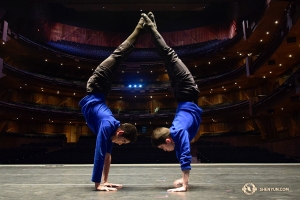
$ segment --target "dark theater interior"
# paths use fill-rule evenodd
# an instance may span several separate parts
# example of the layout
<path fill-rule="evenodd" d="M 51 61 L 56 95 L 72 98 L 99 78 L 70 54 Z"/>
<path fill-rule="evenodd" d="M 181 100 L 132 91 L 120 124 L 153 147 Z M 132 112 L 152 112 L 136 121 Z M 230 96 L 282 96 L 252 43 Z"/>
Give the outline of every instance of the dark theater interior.
<path fill-rule="evenodd" d="M 186 199 L 299 199 L 300 155 L 300 37 L 300 0 L 288 0 L 135 0 L 47 0 L 43 1 L 1 0 L 0 7 L 0 199 Z M 87 82 L 99 64 L 107 58 L 135 29 L 142 13 L 154 13 L 158 30 L 169 47 L 173 49 L 191 73 L 200 91 L 194 104 L 202 109 L 201 123 L 197 133 L 190 141 L 191 166 L 189 186 L 187 192 L 167 192 L 181 173 L 177 151 L 166 152 L 152 145 L 150 136 L 157 127 L 171 127 L 176 116 L 178 103 L 172 92 L 172 84 L 164 61 L 156 50 L 155 41 L 146 29 L 136 42 L 130 55 L 118 66 L 111 79 L 111 90 L 105 101 L 115 119 L 121 122 L 134 124 L 138 132 L 136 142 L 123 145 L 113 144 L 111 155 L 110 180 L 124 186 L 115 192 L 96 191 L 91 180 L 97 138 L 89 126 L 78 103 L 87 95 Z"/>

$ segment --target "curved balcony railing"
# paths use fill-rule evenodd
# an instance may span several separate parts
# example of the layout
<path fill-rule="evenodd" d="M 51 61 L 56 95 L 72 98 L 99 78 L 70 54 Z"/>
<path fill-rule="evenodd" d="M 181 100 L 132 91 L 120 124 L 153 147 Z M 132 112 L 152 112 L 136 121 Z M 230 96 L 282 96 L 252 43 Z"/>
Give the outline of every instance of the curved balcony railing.
<path fill-rule="evenodd" d="M 6 108 L 14 108 L 22 110 L 37 112 L 43 112 L 49 114 L 60 114 L 69 115 L 71 116 L 78 113 L 79 111 L 79 109 L 71 109 L 66 107 L 65 109 L 54 107 L 56 106 L 42 105 L 37 105 L 26 103 L 16 102 L 12 102 L 0 101 L 0 106 L 2 106 Z"/>
<path fill-rule="evenodd" d="M 299 77 L 300 75 L 300 64 L 298 64 L 297 70 L 292 74 L 290 74 L 289 78 L 287 78 L 285 82 L 280 86 L 274 90 L 271 94 L 261 99 L 257 102 L 253 104 L 253 110 L 257 111 L 261 108 L 267 107 L 264 105 L 268 105 L 269 106 L 274 104 L 279 101 L 283 98 L 286 98 L 288 93 L 296 93 L 296 91 L 294 90 L 290 90 L 293 89 L 295 86 L 295 78 Z"/>
<path fill-rule="evenodd" d="M 53 116 L 57 117 L 61 116 L 71 118 L 79 118 L 83 119 L 81 112 L 79 107 L 76 108 L 64 106 L 45 105 L 33 103 L 15 102 L 10 102 L 0 101 L 0 107 L 10 109 L 14 109 L 23 110 L 24 112 L 47 113 L 47 116 L 53 114 Z M 173 117 L 177 109 L 168 109 L 161 109 L 157 112 L 153 113 L 146 109 L 131 109 L 123 110 L 119 111 L 119 110 L 112 109 L 114 116 L 118 119 L 127 118 L 131 119 L 135 119 L 158 118 Z M 203 116 L 209 116 L 214 114 L 218 114 L 218 112 L 223 111 L 228 111 L 228 109 L 239 108 L 244 106 L 248 106 L 248 100 L 243 100 L 245 101 L 241 101 L 229 103 L 219 104 L 215 106 L 211 106 L 203 107 Z M 241 110 L 237 109 L 235 110 Z"/>
<path fill-rule="evenodd" d="M 283 15 L 275 32 L 270 42 L 264 51 L 257 58 L 249 68 L 250 69 L 250 73 L 252 74 L 260 68 L 272 55 L 278 48 L 287 34 L 288 30 L 285 25 L 286 23 L 286 15 Z M 197 83 L 199 87 L 214 84 L 220 83 L 227 80 L 231 79 L 235 79 L 245 74 L 246 74 L 246 65 L 244 65 L 236 69 L 219 75 L 207 78 L 200 80 L 196 80 Z"/>
<path fill-rule="evenodd" d="M 253 104 L 253 110 L 257 110 L 266 104 L 270 104 L 269 102 L 275 103 L 274 101 L 282 98 L 287 96 L 285 95 L 292 90 L 290 89 L 295 86 L 295 78 L 300 76 L 300 69 L 298 64 L 297 70 L 289 76 L 286 81 L 269 95 L 264 98 Z M 0 106 L 23 109 L 40 112 L 47 112 L 49 115 L 49 111 L 55 114 L 62 114 L 72 116 L 72 117 L 77 116 L 82 116 L 78 109 L 68 108 L 64 109 L 60 107 L 51 106 L 43 105 L 33 105 L 21 103 L 17 103 L 7 102 L 0 101 Z M 229 111 L 232 113 L 245 112 L 249 108 L 249 104 L 248 100 L 241 101 L 225 104 L 209 106 L 202 106 L 203 112 L 203 117 L 218 115 Z M 162 110 L 158 113 L 149 113 L 130 111 L 126 113 L 115 112 L 115 116 L 120 119 L 124 117 L 132 119 L 141 117 L 144 118 L 163 117 L 163 118 L 174 115 L 174 110 L 170 111 L 162 112 Z M 278 98 L 279 95 L 281 98 Z"/>
<path fill-rule="evenodd" d="M 86 85 L 87 84 L 79 81 L 68 81 L 64 79 L 59 78 L 55 78 L 43 75 L 30 72 L 13 67 L 5 63 L 3 63 L 3 69 L 5 73 L 12 73 L 18 75 L 22 77 L 31 78 L 42 81 L 49 82 L 62 85 L 63 86 L 68 86 L 78 88 L 85 88 Z"/>
<path fill-rule="evenodd" d="M 14 74 L 17 76 L 29 78 L 52 83 L 55 85 L 59 84 L 59 85 L 67 87 L 71 87 L 74 89 L 76 88 L 81 90 L 85 90 L 86 86 L 86 82 L 68 80 L 60 78 L 56 78 L 43 75 L 30 72 L 13 67 L 5 63 L 3 63 L 3 69 L 6 74 Z M 130 88 L 126 85 L 122 84 L 112 84 L 112 86 L 111 90 L 114 91 L 125 91 L 125 92 L 137 90 L 143 90 L 147 91 L 151 90 L 153 92 L 161 92 L 165 91 L 165 92 L 169 90 L 170 84 L 169 82 L 163 82 L 159 83 L 153 83 L 143 84 L 143 88 Z"/>

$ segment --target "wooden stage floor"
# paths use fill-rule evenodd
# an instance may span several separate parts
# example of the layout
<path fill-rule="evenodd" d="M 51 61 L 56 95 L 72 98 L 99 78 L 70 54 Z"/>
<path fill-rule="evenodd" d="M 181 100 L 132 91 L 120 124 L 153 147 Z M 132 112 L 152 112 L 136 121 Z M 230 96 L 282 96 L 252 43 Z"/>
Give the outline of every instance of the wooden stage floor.
<path fill-rule="evenodd" d="M 92 165 L 0 165 L 0 199 L 10 200 L 13 199 L 28 199 L 32 200 L 41 199 L 61 199 L 65 200 L 70 199 L 78 199 L 82 200 L 89 199 L 118 200 L 134 200 L 163 199 L 177 200 L 226 199 L 300 199 L 300 164 L 279 164 L 192 164 L 192 169 L 190 176 L 189 191 L 182 193 L 169 193 L 166 189 L 173 188 L 173 181 L 181 177 L 181 172 L 179 164 L 156 164 L 112 165 L 110 171 L 109 182 L 121 184 L 124 187 L 115 192 L 94 191 L 94 184 L 90 181 L 92 169 Z"/>

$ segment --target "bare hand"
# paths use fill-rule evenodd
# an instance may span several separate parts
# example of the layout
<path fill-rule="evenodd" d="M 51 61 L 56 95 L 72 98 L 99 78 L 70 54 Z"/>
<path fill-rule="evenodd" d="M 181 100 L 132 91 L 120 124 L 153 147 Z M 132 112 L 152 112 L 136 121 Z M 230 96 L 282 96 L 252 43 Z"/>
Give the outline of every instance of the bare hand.
<path fill-rule="evenodd" d="M 183 186 L 181 187 L 180 187 L 172 189 L 167 190 L 167 192 L 186 192 L 187 191 L 187 187 Z"/>
<path fill-rule="evenodd" d="M 120 184 L 108 183 L 104 183 L 104 186 L 112 188 L 122 188 L 122 185 Z"/>
<path fill-rule="evenodd" d="M 174 187 L 179 188 L 177 187 L 182 187 L 183 185 L 183 179 L 181 178 L 179 179 L 174 181 Z"/>
<path fill-rule="evenodd" d="M 98 191 L 117 191 L 117 189 L 115 188 L 103 186 L 99 186 L 95 189 Z"/>

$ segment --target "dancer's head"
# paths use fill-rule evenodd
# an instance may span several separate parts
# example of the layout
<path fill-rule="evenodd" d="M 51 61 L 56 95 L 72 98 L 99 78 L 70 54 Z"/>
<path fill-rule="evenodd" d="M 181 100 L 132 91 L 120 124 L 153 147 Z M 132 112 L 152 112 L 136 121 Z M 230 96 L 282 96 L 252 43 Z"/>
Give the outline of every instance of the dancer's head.
<path fill-rule="evenodd" d="M 170 134 L 170 129 L 168 128 L 163 127 L 159 127 L 154 130 L 151 137 L 152 143 L 155 146 L 159 148 L 164 150 L 165 151 L 173 151 L 175 145 Z"/>
<path fill-rule="evenodd" d="M 136 141 L 137 137 L 137 130 L 135 126 L 129 123 L 123 123 L 125 124 L 121 124 L 121 125 L 117 130 L 114 136 L 112 136 L 112 142 L 120 145 L 125 144 L 132 143 Z"/>

